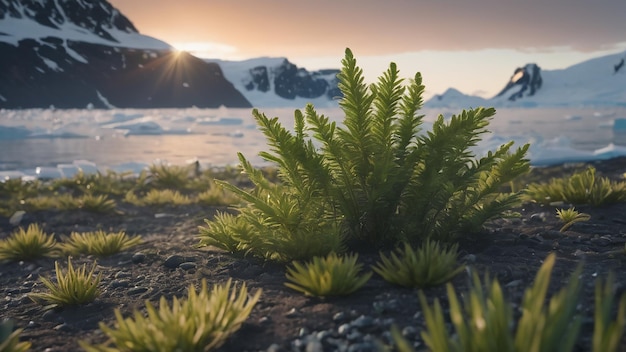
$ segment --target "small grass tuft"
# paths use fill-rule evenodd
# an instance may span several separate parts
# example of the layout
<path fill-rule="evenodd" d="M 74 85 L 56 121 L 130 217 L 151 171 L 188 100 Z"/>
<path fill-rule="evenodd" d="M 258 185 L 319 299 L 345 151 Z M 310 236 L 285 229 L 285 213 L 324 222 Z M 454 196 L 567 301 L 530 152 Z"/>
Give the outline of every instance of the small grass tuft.
<path fill-rule="evenodd" d="M 615 291 L 613 274 L 611 272 L 603 285 L 601 280 L 596 281 L 595 294 L 594 329 L 592 340 L 593 352 L 615 352 L 619 350 L 621 340 L 626 328 L 626 294 L 622 293 L 619 299 L 619 303 L 617 309 L 614 305 L 614 299 Z"/>
<path fill-rule="evenodd" d="M 87 273 L 86 264 L 75 270 L 71 262 L 71 257 L 68 257 L 68 265 L 66 273 L 62 270 L 58 262 L 55 262 L 56 283 L 49 279 L 44 277 L 39 277 L 43 284 L 48 288 L 49 292 L 43 293 L 31 293 L 29 296 L 34 302 L 42 304 L 49 304 L 49 308 L 58 307 L 76 306 L 92 302 L 100 295 L 100 291 L 98 287 L 101 279 L 101 273 L 94 278 L 94 272 L 97 264 L 94 262 L 91 270 Z"/>
<path fill-rule="evenodd" d="M 9 320 L 5 320 L 0 323 L 0 352 L 24 352 L 29 350 L 31 346 L 31 342 L 20 342 L 20 337 L 19 336 L 23 329 L 18 329 L 13 332 L 13 322 Z"/>
<path fill-rule="evenodd" d="M 406 287 L 416 287 L 420 288 L 440 285 L 448 281 L 464 269 L 457 265 L 457 257 L 458 245 L 456 244 L 448 248 L 440 246 L 439 242 L 428 240 L 421 247 L 415 250 L 407 243 L 404 243 L 404 249 L 397 248 L 397 254 L 392 252 L 389 258 L 380 253 L 381 260 L 373 267 L 374 271 L 384 278 L 388 282 Z"/>
<path fill-rule="evenodd" d="M 525 193 L 524 198 L 526 200 L 544 204 L 549 204 L 555 202 L 565 202 L 573 204 L 587 204 L 596 206 L 626 201 L 626 182 L 613 182 L 605 177 L 602 178 L 596 177 L 596 169 L 590 166 L 587 170 L 571 175 L 573 176 L 553 179 L 548 183 L 533 183 L 529 185 Z"/>
<path fill-rule="evenodd" d="M 52 257 L 56 255 L 58 251 L 57 245 L 53 235 L 48 235 L 36 224 L 30 224 L 26 231 L 21 227 L 5 240 L 0 241 L 0 261 L 9 261 L 32 260 L 45 257 Z"/>
<path fill-rule="evenodd" d="M 372 273 L 359 274 L 363 264 L 357 264 L 358 255 L 348 255 L 341 257 L 334 253 L 331 253 L 325 257 L 315 257 L 309 262 L 303 265 L 296 261 L 291 264 L 294 266 L 287 269 L 286 277 L 290 282 L 285 283 L 286 286 L 307 295 L 324 297 L 329 296 L 338 296 L 347 295 L 361 288 L 370 278 Z"/>
<path fill-rule="evenodd" d="M 161 297 L 158 310 L 148 301 L 146 301 L 147 318 L 141 312 L 135 311 L 133 317 L 124 319 L 118 309 L 114 310 L 117 321 L 117 328 L 111 328 L 100 322 L 100 329 L 110 338 L 106 344 L 92 346 L 83 341 L 78 342 L 82 348 L 89 352 L 134 351 L 151 351 L 155 352 L 184 351 L 206 351 L 218 348 L 225 342 L 227 338 L 239 329 L 248 316 L 261 295 L 260 288 L 251 298 L 244 283 L 238 292 L 232 291 L 230 278 L 226 284 L 214 285 L 212 290 L 208 292 L 206 281 L 202 280 L 200 292 L 196 292 L 194 286 L 190 286 L 187 300 L 180 300 L 174 296 L 170 307 L 165 297 Z"/>
<path fill-rule="evenodd" d="M 564 223 L 559 232 L 564 232 L 575 223 L 580 222 L 588 221 L 592 217 L 588 214 L 579 212 L 574 208 L 567 209 L 556 209 L 557 216 L 560 221 Z"/>
<path fill-rule="evenodd" d="M 89 254 L 103 257 L 115 254 L 130 248 L 142 242 L 140 236 L 130 237 L 123 231 L 115 233 L 108 233 L 102 230 L 93 232 L 81 233 L 73 232 L 60 246 L 65 253 L 72 254 Z"/>

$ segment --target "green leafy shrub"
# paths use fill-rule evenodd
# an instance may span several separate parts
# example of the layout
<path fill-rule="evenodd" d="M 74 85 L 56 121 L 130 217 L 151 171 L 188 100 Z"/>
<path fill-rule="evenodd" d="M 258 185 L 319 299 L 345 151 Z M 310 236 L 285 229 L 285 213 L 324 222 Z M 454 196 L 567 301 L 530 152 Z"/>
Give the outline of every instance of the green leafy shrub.
<path fill-rule="evenodd" d="M 22 329 L 18 329 L 13 332 L 13 324 L 10 320 L 5 320 L 0 323 L 0 352 L 24 352 L 29 350 L 31 346 L 31 342 L 20 342 L 19 338 Z"/>
<path fill-rule="evenodd" d="M 398 248 L 395 253 L 391 253 L 390 258 L 381 253 L 380 255 L 381 259 L 372 269 L 387 281 L 401 286 L 423 288 L 442 284 L 450 280 L 464 268 L 457 265 L 457 255 L 458 245 L 453 245 L 449 248 L 442 247 L 437 241 L 428 240 L 419 248 L 414 251 L 408 243 L 404 243 L 404 249 Z"/>
<path fill-rule="evenodd" d="M 596 177 L 596 169 L 590 166 L 587 170 L 576 173 L 569 177 L 559 178 L 555 178 L 546 183 L 533 183 L 528 186 L 524 199 L 544 204 L 549 204 L 555 202 L 565 202 L 573 204 L 588 204 L 596 206 L 626 201 L 626 182 L 614 182 L 605 177 L 600 178 Z"/>
<path fill-rule="evenodd" d="M 138 351 L 168 352 L 173 351 L 206 351 L 218 348 L 225 342 L 227 338 L 239 329 L 242 323 L 246 320 L 261 294 L 260 289 L 250 298 L 245 283 L 238 292 L 231 291 L 231 280 L 222 285 L 214 285 L 212 290 L 208 292 L 206 281 L 202 279 L 201 290 L 197 293 L 194 287 L 190 286 L 187 300 L 179 300 L 175 296 L 170 307 L 165 297 L 161 297 L 158 310 L 147 300 L 146 307 L 148 316 L 144 317 L 142 313 L 135 311 L 134 316 L 124 319 L 118 309 L 114 310 L 117 320 L 117 327 L 113 329 L 100 322 L 100 328 L 110 339 L 106 344 L 93 346 L 81 341 L 80 346 L 89 352 Z"/>
<path fill-rule="evenodd" d="M 296 262 L 291 263 L 294 266 L 287 269 L 286 277 L 290 282 L 285 283 L 286 286 L 307 295 L 325 297 L 347 295 L 361 288 L 371 277 L 372 273 L 361 274 L 362 264 L 357 263 L 358 255 L 348 255 L 341 257 L 334 253 L 331 253 L 325 257 L 314 257 L 309 263 L 303 264 Z"/>
<path fill-rule="evenodd" d="M 100 295 L 100 291 L 98 287 L 101 279 L 101 273 L 94 277 L 94 273 L 96 266 L 95 261 L 90 272 L 86 272 L 86 264 L 75 270 L 71 262 L 71 257 L 68 257 L 68 266 L 65 274 L 57 262 L 55 262 L 56 283 L 49 279 L 44 277 L 39 278 L 49 291 L 44 293 L 32 293 L 28 296 L 34 301 L 43 304 L 48 303 L 50 307 L 63 307 L 80 305 L 92 302 Z"/>
<path fill-rule="evenodd" d="M 560 232 L 564 232 L 575 223 L 587 221 L 591 218 L 589 214 L 583 213 L 578 212 L 575 208 L 571 208 L 567 209 L 556 209 L 558 219 L 565 224 L 560 228 Z"/>
<path fill-rule="evenodd" d="M 253 114 L 268 142 L 271 151 L 259 153 L 261 157 L 277 166 L 280 183 L 272 183 L 259 172 L 255 172 L 245 157 L 239 153 L 241 166 L 254 185 L 252 191 L 221 183 L 248 204 L 240 211 L 259 238 L 241 245 L 262 256 L 266 249 L 255 250 L 254 246 L 281 231 L 281 237 L 292 241 L 305 239 L 304 246 L 316 241 L 319 234 L 324 233 L 356 245 L 366 242 L 377 245 L 405 240 L 416 243 L 426 238 L 454 241 L 460 235 L 480 229 L 485 221 L 501 215 L 519 201 L 519 194 L 499 194 L 499 188 L 530 168 L 525 156 L 528 144 L 511 153 L 512 142 L 500 146 L 497 150 L 477 159 L 470 150 L 487 131 L 486 126 L 496 110 L 481 108 L 465 111 L 447 120 L 441 115 L 434 124 L 432 131 L 420 135 L 423 116 L 417 114 L 423 103 L 422 95 L 424 90 L 420 73 L 405 87 L 393 62 L 375 85 L 365 86 L 362 72 L 348 48 L 338 77 L 340 89 L 343 95 L 340 105 L 345 115 L 342 127 L 317 113 L 312 105 L 295 111 L 293 132 L 283 127 L 277 118 L 269 118 L 254 109 Z M 201 243 L 213 235 L 208 230 L 201 233 Z M 328 247 L 326 253 L 315 253 L 322 256 L 335 249 Z M 295 257 L 284 251 L 280 257 Z"/>
<path fill-rule="evenodd" d="M 573 274 L 567 285 L 551 297 L 546 308 L 546 297 L 552 269 L 556 258 L 554 254 L 550 254 L 538 272 L 533 285 L 526 290 L 521 307 L 522 314 L 513 331 L 513 307 L 504 297 L 502 290 L 497 280 L 492 281 L 487 277 L 485 281 L 486 292 L 477 274 L 473 274 L 473 285 L 463 301 L 460 302 L 452 285 L 448 284 L 447 288 L 450 307 L 450 319 L 455 330 L 453 336 L 449 333 L 445 321 L 443 311 L 438 299 L 434 301 L 433 306 L 429 306 L 424 294 L 420 292 L 420 299 L 426 321 L 426 331 L 422 332 L 422 337 L 430 350 L 439 351 L 571 351 L 577 339 L 582 320 L 576 312 L 576 308 L 582 287 L 578 279 L 580 268 Z"/>
<path fill-rule="evenodd" d="M 102 257 L 112 255 L 133 247 L 141 242 L 141 236 L 130 237 L 123 231 L 115 233 L 110 233 L 100 230 L 95 232 L 79 233 L 75 232 L 71 233 L 69 238 L 66 238 L 60 246 L 63 251 L 69 254 L 90 254 Z"/>
<path fill-rule="evenodd" d="M 46 257 L 52 257 L 56 255 L 58 251 L 57 245 L 53 235 L 48 235 L 36 224 L 30 224 L 26 231 L 21 227 L 10 236 L 0 242 L 0 261 L 8 260 L 8 261 L 31 260 Z"/>

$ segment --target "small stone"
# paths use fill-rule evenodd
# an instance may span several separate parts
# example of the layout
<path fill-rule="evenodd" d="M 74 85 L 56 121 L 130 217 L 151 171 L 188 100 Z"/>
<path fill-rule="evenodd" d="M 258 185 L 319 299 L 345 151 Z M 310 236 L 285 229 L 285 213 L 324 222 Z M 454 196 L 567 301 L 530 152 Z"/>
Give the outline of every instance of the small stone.
<path fill-rule="evenodd" d="M 258 322 L 262 325 L 267 325 L 271 323 L 271 318 L 267 316 L 262 316 L 264 317 L 259 318 Z"/>
<path fill-rule="evenodd" d="M 365 328 L 374 325 L 374 319 L 370 317 L 363 315 L 362 315 L 356 319 L 351 323 L 353 327 L 360 328 Z"/>
<path fill-rule="evenodd" d="M 197 265 L 195 263 L 191 262 L 182 262 L 178 267 L 184 270 L 189 270 L 196 269 Z"/>
<path fill-rule="evenodd" d="M 130 285 L 130 281 L 128 280 L 113 280 L 109 285 L 110 288 L 129 287 Z"/>
<path fill-rule="evenodd" d="M 546 218 L 546 214 L 543 212 L 541 213 L 535 213 L 530 216 L 530 220 L 534 222 L 544 222 Z"/>
<path fill-rule="evenodd" d="M 131 257 L 131 261 L 136 264 L 143 263 L 146 257 L 147 256 L 143 253 L 139 252 L 132 255 L 134 256 Z"/>
<path fill-rule="evenodd" d="M 42 319 L 45 321 L 57 321 L 58 317 L 59 318 L 57 314 L 52 310 L 49 310 L 44 313 L 43 312 Z"/>
<path fill-rule="evenodd" d="M 353 331 L 346 336 L 347 339 L 352 342 L 352 341 L 356 341 L 361 339 L 363 335 L 359 332 L 355 330 L 356 331 Z"/>
<path fill-rule="evenodd" d="M 523 283 L 523 281 L 518 279 L 519 280 L 514 280 L 506 284 L 505 283 L 505 287 L 516 287 Z"/>
<path fill-rule="evenodd" d="M 18 210 L 10 217 L 9 222 L 12 226 L 18 226 L 21 222 L 26 212 L 21 210 Z"/>
<path fill-rule="evenodd" d="M 176 268 L 186 260 L 181 256 L 179 255 L 169 255 L 171 256 L 167 257 L 163 265 L 168 268 L 174 269 Z"/>
<path fill-rule="evenodd" d="M 350 324 L 345 323 L 345 324 L 340 325 L 337 330 L 340 335 L 346 335 L 351 329 L 351 328 Z"/>
<path fill-rule="evenodd" d="M 282 349 L 279 344 L 273 343 L 267 348 L 266 352 L 281 352 L 282 350 Z"/>
<path fill-rule="evenodd" d="M 333 321 L 338 322 L 345 321 L 347 318 L 347 316 L 345 312 L 339 312 L 335 314 L 334 314 L 332 318 Z"/>
<path fill-rule="evenodd" d="M 417 335 L 418 331 L 417 328 L 416 328 L 412 326 L 405 326 L 407 327 L 403 328 L 401 332 L 402 336 L 403 336 L 408 339 L 414 339 Z"/>
<path fill-rule="evenodd" d="M 374 352 L 378 351 L 378 347 L 374 343 L 370 342 L 361 342 L 363 343 L 358 343 L 351 345 L 350 346 L 347 351 L 350 352 Z"/>
<path fill-rule="evenodd" d="M 299 329 L 298 336 L 301 337 L 305 336 L 309 334 L 309 330 L 305 327 Z"/>
<path fill-rule="evenodd" d="M 117 279 L 128 278 L 132 276 L 131 273 L 122 271 L 115 273 L 115 278 Z"/>
<path fill-rule="evenodd" d="M 321 341 L 316 338 L 311 336 L 307 340 L 306 346 L 305 348 L 305 352 L 322 352 L 324 351 L 323 346 Z"/>
<path fill-rule="evenodd" d="M 63 324 L 58 325 L 53 328 L 54 330 L 68 332 L 72 330 L 72 327 L 69 325 L 65 323 L 61 323 Z"/>
<path fill-rule="evenodd" d="M 137 286 L 128 290 L 127 294 L 130 295 L 134 295 L 144 293 L 148 291 L 148 288 L 146 287 Z"/>
<path fill-rule="evenodd" d="M 298 310 L 297 312 L 296 308 L 292 308 L 292 309 L 288 311 L 285 315 L 286 317 L 290 318 L 295 317 L 299 315 Z"/>

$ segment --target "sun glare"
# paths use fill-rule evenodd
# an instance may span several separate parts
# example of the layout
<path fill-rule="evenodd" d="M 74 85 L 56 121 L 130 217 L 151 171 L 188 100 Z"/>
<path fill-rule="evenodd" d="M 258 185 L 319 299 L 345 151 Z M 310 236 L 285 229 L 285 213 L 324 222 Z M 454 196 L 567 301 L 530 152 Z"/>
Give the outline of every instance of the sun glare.
<path fill-rule="evenodd" d="M 177 52 L 187 52 L 192 55 L 201 58 L 209 58 L 232 59 L 236 58 L 237 49 L 232 46 L 224 44 L 211 42 L 182 42 L 173 44 L 173 45 Z"/>

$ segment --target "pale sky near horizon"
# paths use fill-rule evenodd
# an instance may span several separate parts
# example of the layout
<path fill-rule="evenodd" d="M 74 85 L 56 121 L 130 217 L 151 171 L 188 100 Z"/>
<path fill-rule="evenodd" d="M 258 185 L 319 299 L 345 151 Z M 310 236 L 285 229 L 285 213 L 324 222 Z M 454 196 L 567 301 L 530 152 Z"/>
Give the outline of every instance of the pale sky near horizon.
<path fill-rule="evenodd" d="M 200 57 L 239 60 L 263 56 L 285 57 L 297 65 L 308 69 L 339 68 L 346 46 L 351 48 L 368 81 L 374 81 L 388 66 L 391 61 L 395 62 L 404 77 L 413 77 L 416 71 L 422 72 L 428 95 L 441 93 L 451 86 L 465 93 L 491 97 L 501 90 L 516 68 L 532 62 L 547 70 L 561 69 L 593 57 L 622 52 L 626 53 L 626 0 L 429 0 L 321 0 L 315 1 L 293 0 L 108 0 L 130 19 L 141 33 L 155 37 Z"/>

